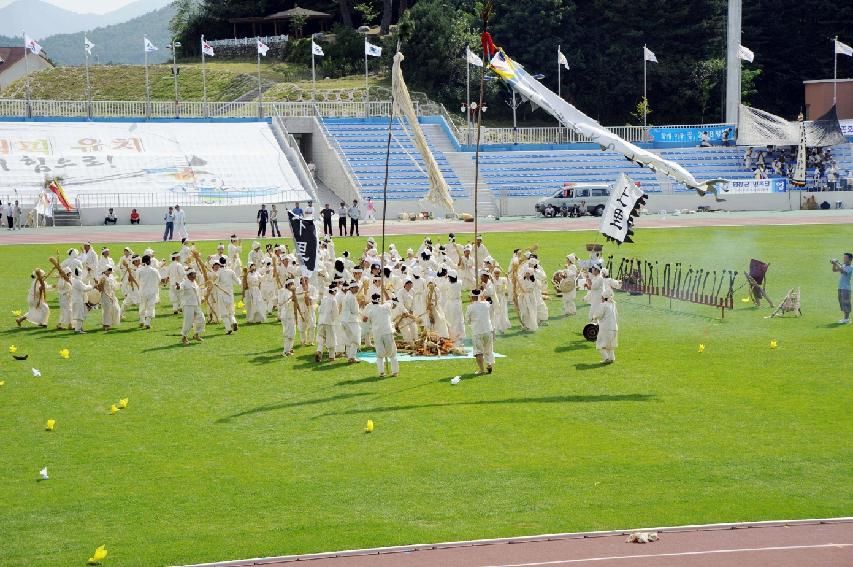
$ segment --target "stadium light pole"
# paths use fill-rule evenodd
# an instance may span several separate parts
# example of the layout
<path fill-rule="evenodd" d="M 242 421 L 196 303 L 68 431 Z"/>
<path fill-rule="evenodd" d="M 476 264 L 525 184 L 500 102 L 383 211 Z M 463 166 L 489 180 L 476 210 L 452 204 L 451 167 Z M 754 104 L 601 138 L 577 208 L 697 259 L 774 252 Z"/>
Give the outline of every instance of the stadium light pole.
<path fill-rule="evenodd" d="M 730 124 L 737 124 L 738 120 L 741 95 L 740 90 L 740 79 L 741 67 L 738 50 L 741 41 L 742 15 L 742 0 L 728 0 L 727 25 L 726 77 L 726 88 L 725 121 Z"/>
<path fill-rule="evenodd" d="M 178 75 L 179 71 L 176 62 L 176 52 L 177 48 L 182 46 L 181 42 L 177 41 L 173 37 L 171 44 L 167 45 L 167 49 L 171 49 L 173 56 L 173 65 L 172 70 L 174 81 L 174 101 L 175 117 L 179 119 L 179 96 Z"/>

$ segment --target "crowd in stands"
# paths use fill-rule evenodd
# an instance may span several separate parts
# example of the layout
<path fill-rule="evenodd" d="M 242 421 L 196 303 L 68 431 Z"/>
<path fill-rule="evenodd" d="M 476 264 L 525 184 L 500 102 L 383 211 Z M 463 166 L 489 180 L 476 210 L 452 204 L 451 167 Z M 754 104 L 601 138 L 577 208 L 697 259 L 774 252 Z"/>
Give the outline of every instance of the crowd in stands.
<path fill-rule="evenodd" d="M 755 179 L 767 179 L 773 177 L 784 177 L 792 180 L 796 168 L 797 148 L 789 146 L 769 146 L 765 148 L 756 148 L 750 147 L 745 151 L 743 159 L 745 167 L 752 170 Z M 807 180 L 809 190 L 816 191 L 832 191 L 840 189 L 839 182 L 841 175 L 836 161 L 829 148 L 809 148 L 807 158 L 807 170 L 812 171 Z M 851 178 L 851 173 L 848 169 L 845 178 Z"/>

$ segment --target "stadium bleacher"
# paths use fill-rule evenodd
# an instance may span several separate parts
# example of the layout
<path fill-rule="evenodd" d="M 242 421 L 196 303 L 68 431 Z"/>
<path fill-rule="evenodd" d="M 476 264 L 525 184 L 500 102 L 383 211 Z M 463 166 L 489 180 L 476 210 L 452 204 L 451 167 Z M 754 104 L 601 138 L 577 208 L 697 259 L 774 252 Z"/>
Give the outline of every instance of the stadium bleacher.
<path fill-rule="evenodd" d="M 385 174 L 385 166 L 388 128 L 386 123 L 356 118 L 328 118 L 323 120 L 325 128 L 334 140 L 359 185 L 363 198 L 382 199 Z M 429 190 L 429 183 L 423 160 L 414 145 L 407 129 L 395 122 L 392 130 L 391 155 L 389 167 L 388 199 L 419 199 Z M 443 153 L 430 143 L 430 149 L 449 186 L 454 199 L 465 198 L 466 192 L 456 173 L 451 167 Z"/>

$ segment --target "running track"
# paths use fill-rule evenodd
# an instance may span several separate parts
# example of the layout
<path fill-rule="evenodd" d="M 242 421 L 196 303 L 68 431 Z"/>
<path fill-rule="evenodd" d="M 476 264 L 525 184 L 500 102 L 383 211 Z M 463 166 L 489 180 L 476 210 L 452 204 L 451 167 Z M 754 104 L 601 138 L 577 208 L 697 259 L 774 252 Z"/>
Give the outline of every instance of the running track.
<path fill-rule="evenodd" d="M 810 520 L 787 522 L 764 522 L 748 524 L 723 524 L 662 529 L 658 531 L 660 541 L 647 544 L 625 543 L 626 532 L 593 532 L 523 538 L 402 547 L 204 564 L 208 567 L 289 567 L 298 563 L 311 567 L 580 567 L 853 567 L 853 517 L 832 520 Z"/>
<path fill-rule="evenodd" d="M 673 216 L 648 215 L 640 217 L 636 224 L 636 229 L 726 226 L 853 224 L 853 209 L 825 211 L 755 212 L 723 212 Z M 99 243 L 114 242 L 152 242 L 162 239 L 162 227 L 155 225 L 121 225 L 109 227 L 97 226 L 26 229 L 19 231 L 0 230 L 0 244 L 72 244 L 88 240 Z M 585 231 L 598 229 L 600 219 L 592 217 L 577 219 L 566 218 L 546 219 L 539 217 L 519 217 L 511 219 L 479 223 L 479 232 Z M 459 233 L 462 240 L 473 230 L 473 224 L 456 221 L 420 221 L 416 222 L 390 221 L 386 224 L 386 235 L 438 234 Z M 218 240 L 223 242 L 232 233 L 245 240 L 255 239 L 257 230 L 254 224 L 228 224 L 188 225 L 192 241 Z M 378 236 L 382 233 L 380 223 L 361 226 L 361 237 Z M 285 228 L 284 239 L 289 238 Z"/>

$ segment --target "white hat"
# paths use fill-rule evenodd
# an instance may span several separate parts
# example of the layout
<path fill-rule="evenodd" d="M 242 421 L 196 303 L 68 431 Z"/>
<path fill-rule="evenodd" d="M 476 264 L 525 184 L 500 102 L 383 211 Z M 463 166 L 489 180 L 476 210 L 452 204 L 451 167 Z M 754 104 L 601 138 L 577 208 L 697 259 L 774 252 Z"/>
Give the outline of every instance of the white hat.
<path fill-rule="evenodd" d="M 448 277 L 457 278 L 458 278 L 458 272 L 455 270 L 452 269 L 447 272 Z"/>
<path fill-rule="evenodd" d="M 253 241 L 252 246 L 253 249 L 259 249 L 261 245 L 260 242 L 257 241 Z"/>
<path fill-rule="evenodd" d="M 154 252 L 151 248 L 146 248 L 143 253 L 145 255 L 153 256 Z"/>
<path fill-rule="evenodd" d="M 607 269 L 608 268 L 602 268 L 601 271 L 601 275 L 608 278 L 609 272 Z"/>
<path fill-rule="evenodd" d="M 575 263 L 576 261 L 576 255 L 573 253 L 571 253 L 567 255 L 566 259 L 572 263 Z"/>

